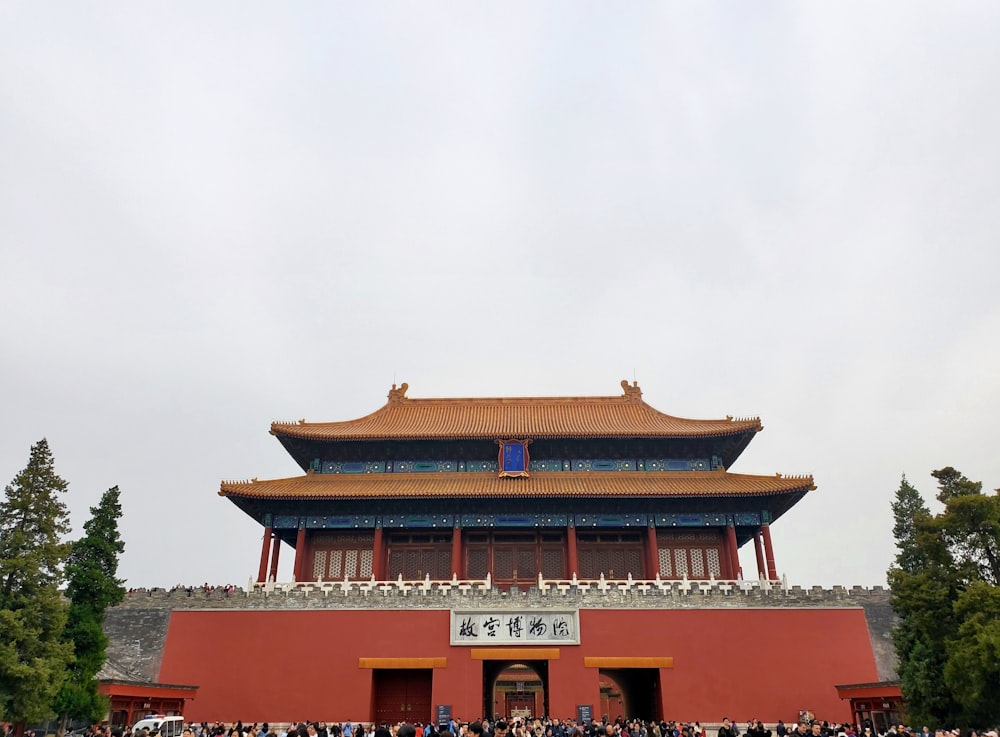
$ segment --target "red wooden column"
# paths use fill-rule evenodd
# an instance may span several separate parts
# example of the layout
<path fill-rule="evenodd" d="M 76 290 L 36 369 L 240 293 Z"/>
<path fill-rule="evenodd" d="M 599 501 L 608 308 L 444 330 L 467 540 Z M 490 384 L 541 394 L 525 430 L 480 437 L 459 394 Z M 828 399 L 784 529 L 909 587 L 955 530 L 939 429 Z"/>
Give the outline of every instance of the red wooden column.
<path fill-rule="evenodd" d="M 462 548 L 461 529 L 460 525 L 457 521 L 453 528 L 452 554 L 451 557 L 451 570 L 453 578 L 464 578 L 461 572 L 462 552 Z"/>
<path fill-rule="evenodd" d="M 767 576 L 769 580 L 777 580 L 776 569 L 771 537 L 770 533 L 769 524 L 763 524 L 761 529 L 766 557 Z"/>
<path fill-rule="evenodd" d="M 373 553 L 372 574 L 376 580 L 383 580 L 385 576 L 383 569 L 384 548 L 383 543 L 383 529 L 379 523 L 374 531 Z"/>
<path fill-rule="evenodd" d="M 738 546 L 735 529 L 734 525 L 727 525 L 727 546 L 730 558 L 731 574 L 734 579 L 738 578 L 741 572 L 738 554 Z"/>
<path fill-rule="evenodd" d="M 656 578 L 660 573 L 658 549 L 655 523 L 650 523 L 647 528 L 648 571 L 646 578 L 651 579 Z"/>
<path fill-rule="evenodd" d="M 577 549 L 577 541 L 575 527 L 575 523 L 571 520 L 567 528 L 568 577 L 572 578 L 579 575 L 579 569 Z"/>
<path fill-rule="evenodd" d="M 273 581 L 277 580 L 279 556 L 281 543 L 281 538 L 273 534 L 273 539 L 270 562 L 269 579 Z"/>
<path fill-rule="evenodd" d="M 758 577 L 759 578 L 765 578 L 766 574 L 764 558 L 761 542 L 761 533 L 759 529 L 754 532 L 754 543 Z"/>
<path fill-rule="evenodd" d="M 268 525 L 264 530 L 263 540 L 257 580 L 258 583 L 264 583 L 266 579 L 268 567 L 268 554 L 271 546 L 272 528 Z"/>
<path fill-rule="evenodd" d="M 304 579 L 304 574 L 306 551 L 306 531 L 304 527 L 299 527 L 297 535 L 295 549 L 295 560 L 293 568 L 294 581 L 299 582 Z"/>

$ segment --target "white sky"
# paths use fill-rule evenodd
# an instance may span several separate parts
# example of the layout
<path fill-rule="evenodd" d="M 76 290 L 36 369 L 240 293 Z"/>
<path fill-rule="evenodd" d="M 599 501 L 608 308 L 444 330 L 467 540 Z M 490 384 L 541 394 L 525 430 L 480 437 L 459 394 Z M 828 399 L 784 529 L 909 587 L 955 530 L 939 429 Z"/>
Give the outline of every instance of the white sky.
<path fill-rule="evenodd" d="M 747 473 L 813 473 L 819 487 L 773 527 L 777 566 L 795 584 L 880 584 L 894 552 L 889 505 L 903 472 L 931 499 L 934 469 L 951 464 L 989 488 L 1000 486 L 995 424 L 1000 413 L 1000 248 L 1000 5 L 994 2 L 686 3 L 51 3 L 26 1 L 0 3 L 0 404 L 0 483 L 14 478 L 39 437 L 50 440 L 77 531 L 106 487 L 122 487 L 126 549 L 121 570 L 131 586 L 244 582 L 257 571 L 261 528 L 216 493 L 221 478 L 296 476 L 298 468 L 268 431 L 271 419 L 343 420 L 378 409 L 394 377 L 416 396 L 617 395 L 620 379 L 637 377 L 647 401 L 662 412 L 701 418 L 760 415 L 765 427 L 732 470 Z M 753 548 L 743 547 L 744 570 L 754 570 Z"/>

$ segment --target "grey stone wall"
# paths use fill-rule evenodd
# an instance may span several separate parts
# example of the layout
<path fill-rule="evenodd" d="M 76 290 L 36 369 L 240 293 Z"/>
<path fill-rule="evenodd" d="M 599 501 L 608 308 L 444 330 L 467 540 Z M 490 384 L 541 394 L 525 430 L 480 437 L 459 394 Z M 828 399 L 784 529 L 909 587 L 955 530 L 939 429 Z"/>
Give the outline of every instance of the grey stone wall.
<path fill-rule="evenodd" d="M 899 621 L 892 607 L 890 598 L 887 596 L 881 600 L 872 599 L 864 605 L 873 650 L 878 671 L 878 677 L 879 681 L 898 680 L 898 658 L 892 640 L 892 632 Z"/>
<path fill-rule="evenodd" d="M 108 661 L 138 679 L 153 681 L 157 679 L 163 655 L 168 625 L 172 608 L 168 606 L 143 608 L 119 606 L 108 610 L 105 617 L 104 630 L 109 640 L 107 651 Z"/>

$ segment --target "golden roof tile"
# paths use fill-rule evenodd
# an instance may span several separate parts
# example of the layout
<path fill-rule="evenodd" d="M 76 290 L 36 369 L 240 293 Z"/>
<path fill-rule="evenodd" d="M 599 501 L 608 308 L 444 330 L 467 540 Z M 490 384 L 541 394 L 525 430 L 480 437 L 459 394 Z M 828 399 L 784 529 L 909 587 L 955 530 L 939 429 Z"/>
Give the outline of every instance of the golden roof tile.
<path fill-rule="evenodd" d="M 812 476 L 769 476 L 734 474 L 719 470 L 715 471 L 663 472 L 535 472 L 528 478 L 500 478 L 495 474 L 487 472 L 342 474 L 310 474 L 291 478 L 262 481 L 223 481 L 219 492 L 221 496 L 275 499 L 433 498 L 616 497 L 760 496 L 801 492 L 815 489 Z"/>
<path fill-rule="evenodd" d="M 715 437 L 760 431 L 762 427 L 759 418 L 700 420 L 676 417 L 660 412 L 644 402 L 638 384 L 622 381 L 623 394 L 619 396 L 495 398 L 442 398 L 412 399 L 405 396 L 408 385 L 393 386 L 383 407 L 368 415 L 354 420 L 318 423 L 297 422 L 273 422 L 271 428 L 272 435 L 319 440 L 431 439 L 462 439 L 594 437 Z"/>

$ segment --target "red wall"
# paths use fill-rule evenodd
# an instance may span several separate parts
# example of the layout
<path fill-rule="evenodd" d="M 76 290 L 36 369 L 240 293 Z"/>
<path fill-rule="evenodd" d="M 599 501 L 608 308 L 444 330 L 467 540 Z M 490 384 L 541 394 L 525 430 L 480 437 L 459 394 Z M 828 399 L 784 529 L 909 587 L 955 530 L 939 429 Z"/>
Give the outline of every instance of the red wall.
<path fill-rule="evenodd" d="M 865 617 L 862 609 L 694 609 L 686 610 L 580 610 L 581 646 L 560 646 L 560 658 L 549 662 L 549 697 L 552 716 L 575 716 L 577 704 L 600 705 L 598 669 L 583 667 L 583 657 L 673 657 L 673 668 L 660 670 L 664 718 L 716 722 L 728 715 L 739 723 L 755 716 L 767 722 L 795 720 L 800 709 L 809 709 L 821 719 L 846 720 L 851 716 L 848 702 L 839 701 L 834 685 L 878 681 Z M 451 705 L 457 718 L 476 719 L 482 710 L 482 661 L 472 660 L 469 647 L 450 647 L 448 610 L 271 610 L 173 611 L 158 681 L 201 685 L 185 716 L 193 720 L 285 721 L 307 719 L 368 721 L 372 710 L 372 671 L 358 667 L 359 657 L 422 658 L 447 657 L 447 666 L 433 671 L 433 703 Z"/>

